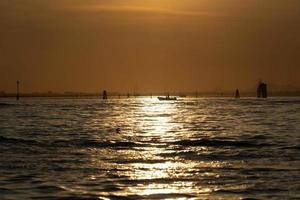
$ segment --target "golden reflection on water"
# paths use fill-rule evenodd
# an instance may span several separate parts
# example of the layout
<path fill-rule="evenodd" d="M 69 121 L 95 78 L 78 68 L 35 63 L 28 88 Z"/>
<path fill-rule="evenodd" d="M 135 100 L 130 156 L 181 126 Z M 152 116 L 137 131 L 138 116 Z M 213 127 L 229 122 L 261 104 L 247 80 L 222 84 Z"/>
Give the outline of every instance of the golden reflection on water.
<path fill-rule="evenodd" d="M 210 184 L 204 181 L 199 181 L 199 179 L 217 179 L 223 174 L 219 174 L 209 171 L 203 171 L 203 169 L 209 169 L 218 168 L 227 165 L 225 162 L 190 160 L 183 159 L 179 157 L 166 157 L 161 155 L 168 153 L 176 153 L 177 150 L 168 146 L 169 142 L 177 141 L 176 130 L 180 129 L 179 125 L 174 121 L 174 117 L 181 115 L 175 102 L 160 102 L 155 99 L 141 99 L 143 105 L 126 116 L 127 123 L 134 126 L 131 131 L 124 133 L 123 137 L 130 135 L 136 138 L 140 138 L 148 144 L 144 147 L 136 147 L 132 149 L 105 150 L 95 150 L 94 154 L 91 159 L 94 166 L 98 166 L 107 169 L 109 173 L 112 168 L 117 172 L 114 176 L 131 181 L 132 184 L 118 183 L 123 190 L 114 191 L 113 195 L 120 196 L 136 195 L 139 196 L 164 195 L 161 198 L 167 199 L 169 194 L 171 199 L 193 199 L 193 196 L 188 196 L 188 194 L 196 194 L 208 195 L 219 189 L 216 185 Z M 191 151 L 204 153 L 209 153 L 209 149 L 202 147 L 191 147 L 187 150 L 183 149 L 180 151 Z M 106 176 L 96 174 L 89 177 L 89 180 L 95 181 Z M 113 194 L 108 192 L 98 192 L 99 197 Z M 110 162 L 109 160 L 124 160 L 124 163 L 118 163 Z"/>
<path fill-rule="evenodd" d="M 140 125 L 141 127 L 145 127 L 149 130 L 148 131 L 145 136 L 155 136 L 159 135 L 159 136 L 163 137 L 173 128 L 172 126 L 171 119 L 172 121 L 172 116 L 176 115 L 178 110 L 177 111 L 176 105 L 172 102 L 160 102 L 157 100 L 145 100 L 143 104 L 145 106 L 142 106 L 140 111 L 141 113 L 145 113 L 145 116 L 140 118 L 141 122 Z"/>
<path fill-rule="evenodd" d="M 197 188 L 195 182 L 186 180 L 184 181 L 176 181 L 191 175 L 191 170 L 198 164 L 194 162 L 184 162 L 177 158 L 170 159 L 165 161 L 158 155 L 171 151 L 166 149 L 166 147 L 155 146 L 153 147 L 147 148 L 142 151 L 142 157 L 147 158 L 144 163 L 132 163 L 127 167 L 134 170 L 127 170 L 124 174 L 132 180 L 153 180 L 137 186 L 130 186 L 124 191 L 124 194 L 150 195 L 169 194 L 186 194 L 195 193 L 195 189 L 199 193 L 208 193 L 212 191 L 212 189 L 207 187 Z M 177 140 L 172 130 L 178 128 L 176 123 L 172 122 L 174 116 L 178 115 L 179 111 L 174 102 L 160 102 L 156 100 L 144 100 L 144 106 L 141 107 L 139 112 L 145 115 L 139 117 L 139 125 L 142 129 L 146 128 L 147 132 L 146 133 L 142 133 L 144 137 L 151 137 L 155 138 L 159 135 L 160 144 L 165 142 Z M 161 159 L 162 161 L 158 163 L 149 163 L 147 161 L 156 160 Z M 184 196 L 179 199 L 186 199 Z M 133 157 L 137 155 L 127 155 Z M 157 180 L 163 180 L 161 181 L 155 181 Z M 136 134 L 141 134 L 137 132 Z"/>

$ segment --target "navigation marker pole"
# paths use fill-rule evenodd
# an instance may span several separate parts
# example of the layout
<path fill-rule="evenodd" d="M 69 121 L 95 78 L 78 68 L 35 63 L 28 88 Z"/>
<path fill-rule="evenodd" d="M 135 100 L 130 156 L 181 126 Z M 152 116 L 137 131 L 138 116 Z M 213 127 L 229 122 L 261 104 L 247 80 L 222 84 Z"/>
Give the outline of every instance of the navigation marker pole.
<path fill-rule="evenodd" d="M 20 81 L 18 81 L 16 83 L 17 85 L 17 89 L 16 100 L 19 100 L 20 96 L 19 93 L 19 89 Z"/>

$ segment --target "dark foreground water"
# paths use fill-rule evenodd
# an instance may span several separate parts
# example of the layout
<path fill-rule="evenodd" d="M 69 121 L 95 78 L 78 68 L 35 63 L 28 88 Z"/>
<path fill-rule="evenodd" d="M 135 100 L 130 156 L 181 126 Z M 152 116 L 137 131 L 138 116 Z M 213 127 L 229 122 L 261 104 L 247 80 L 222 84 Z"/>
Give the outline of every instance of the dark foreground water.
<path fill-rule="evenodd" d="M 19 102 L 7 99 L 0 100 L 0 200 L 13 199 L 121 199 L 244 199 L 248 198 L 261 199 L 300 199 L 300 98 L 239 99 L 218 98 L 185 99 L 174 102 L 160 102 L 154 98 L 139 98 L 104 101 L 97 99 L 24 99 Z"/>

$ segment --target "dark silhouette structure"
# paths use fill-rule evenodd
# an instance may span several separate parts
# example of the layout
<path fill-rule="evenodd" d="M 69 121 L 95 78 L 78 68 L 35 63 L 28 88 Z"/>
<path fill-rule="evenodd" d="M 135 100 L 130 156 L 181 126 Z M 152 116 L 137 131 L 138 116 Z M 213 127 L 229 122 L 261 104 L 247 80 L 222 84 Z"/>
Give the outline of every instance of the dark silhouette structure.
<path fill-rule="evenodd" d="M 19 89 L 20 81 L 18 81 L 16 82 L 17 86 L 17 91 L 16 96 L 16 100 L 19 100 L 20 96 L 19 93 Z"/>
<path fill-rule="evenodd" d="M 104 89 L 102 97 L 103 99 L 107 99 L 108 98 L 107 93 L 106 89 L 105 91 Z"/>
<path fill-rule="evenodd" d="M 268 94 L 267 93 L 267 84 L 260 81 L 257 88 L 257 97 L 260 98 L 267 98 Z"/>
<path fill-rule="evenodd" d="M 235 96 L 235 98 L 240 98 L 240 93 L 238 89 L 236 89 Z"/>
<path fill-rule="evenodd" d="M 175 101 L 178 99 L 175 97 L 170 97 L 169 92 L 166 97 L 159 97 L 157 98 L 161 101 Z"/>

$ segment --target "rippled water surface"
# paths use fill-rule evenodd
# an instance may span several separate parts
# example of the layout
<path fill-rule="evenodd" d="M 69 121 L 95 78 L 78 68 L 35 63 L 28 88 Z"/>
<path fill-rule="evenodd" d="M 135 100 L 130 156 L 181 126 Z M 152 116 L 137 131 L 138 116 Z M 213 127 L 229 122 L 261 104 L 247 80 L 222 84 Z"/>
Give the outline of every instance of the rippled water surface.
<path fill-rule="evenodd" d="M 0 99 L 0 199 L 154 199 L 241 199 L 245 198 L 266 199 L 300 199 L 300 98 L 239 99 L 217 98 L 182 99 L 175 102 L 161 102 L 154 98 L 136 98 L 132 99 L 101 100 L 97 99 L 23 99 L 18 102 L 8 99 Z"/>

